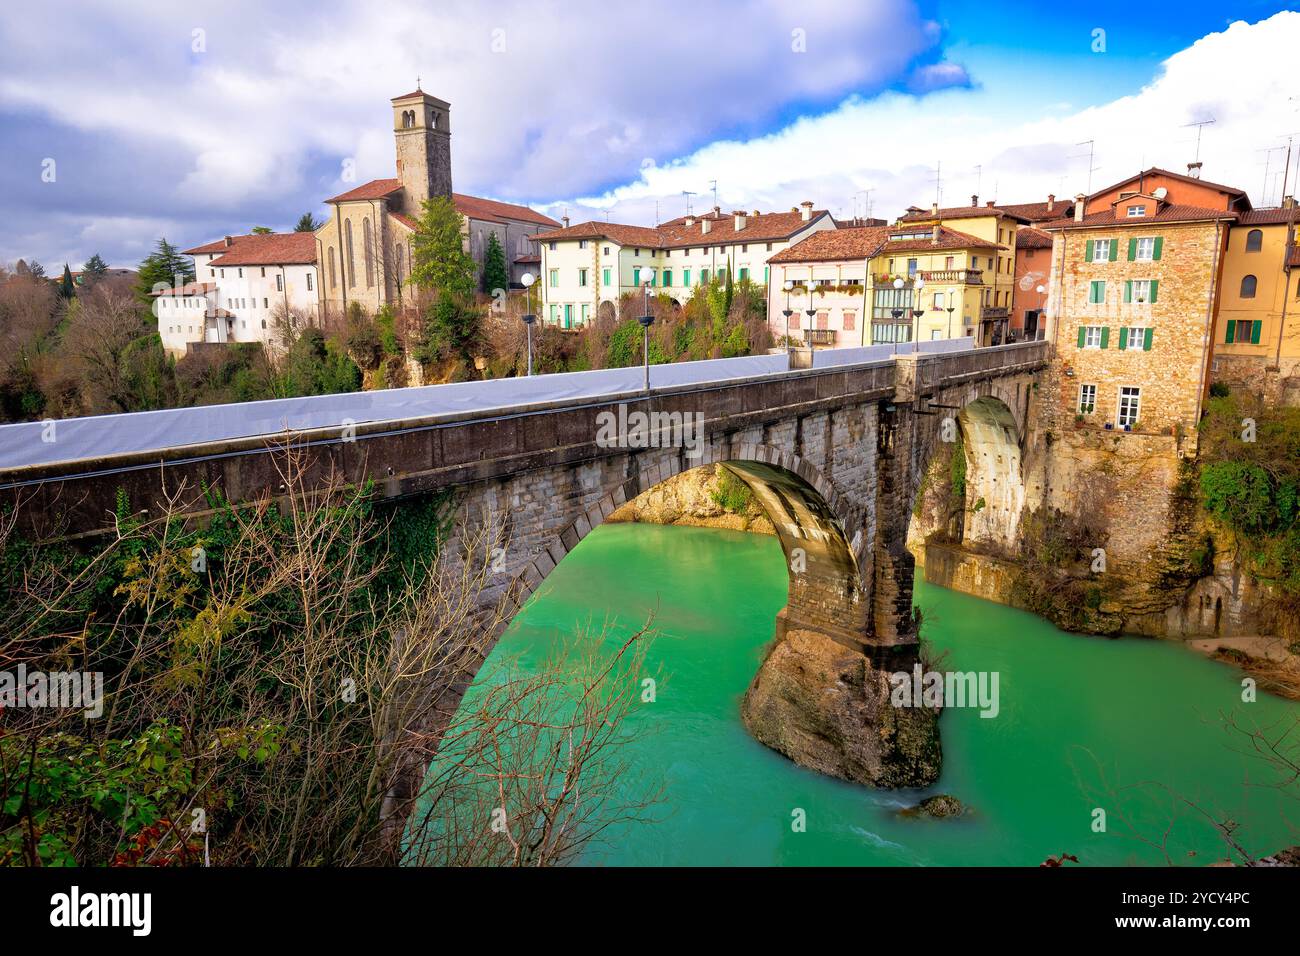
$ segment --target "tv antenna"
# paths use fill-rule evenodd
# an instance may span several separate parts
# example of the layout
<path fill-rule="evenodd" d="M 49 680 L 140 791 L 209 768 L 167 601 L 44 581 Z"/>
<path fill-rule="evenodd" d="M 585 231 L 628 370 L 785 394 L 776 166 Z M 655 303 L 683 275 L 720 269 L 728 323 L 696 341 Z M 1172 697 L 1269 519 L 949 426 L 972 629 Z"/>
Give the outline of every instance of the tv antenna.
<path fill-rule="evenodd" d="M 715 179 L 710 181 L 713 197 L 713 205 L 715 209 L 718 208 L 717 187 L 717 180 Z"/>
<path fill-rule="evenodd" d="M 686 215 L 691 215 L 691 197 L 696 194 L 694 191 L 683 190 L 681 194 L 685 197 Z"/>
<path fill-rule="evenodd" d="M 1261 204 L 1266 204 L 1268 200 L 1269 186 L 1269 173 L 1271 162 L 1271 153 L 1279 150 L 1288 149 L 1288 147 L 1280 145 L 1256 150 L 1257 153 L 1261 152 L 1265 154 L 1264 169 L 1264 180 L 1263 189 L 1261 195 Z"/>
<path fill-rule="evenodd" d="M 1203 130 L 1205 126 L 1215 124 L 1216 119 L 1212 117 L 1208 119 L 1192 123 L 1184 124 L 1182 128 L 1196 127 L 1197 129 L 1194 162 L 1199 165 L 1199 152 Z"/>
<path fill-rule="evenodd" d="M 1093 172 L 1097 170 L 1094 164 L 1095 152 L 1095 140 L 1092 139 L 1074 144 L 1077 146 L 1089 145 L 1086 194 L 1091 196 L 1091 181 Z"/>

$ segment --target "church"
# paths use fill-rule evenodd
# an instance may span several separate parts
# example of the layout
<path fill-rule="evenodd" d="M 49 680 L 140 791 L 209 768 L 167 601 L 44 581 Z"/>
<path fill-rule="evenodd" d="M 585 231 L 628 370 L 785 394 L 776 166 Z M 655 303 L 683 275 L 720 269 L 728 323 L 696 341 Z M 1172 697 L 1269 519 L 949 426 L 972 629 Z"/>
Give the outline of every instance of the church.
<path fill-rule="evenodd" d="M 516 284 L 524 272 L 535 268 L 538 261 L 532 238 L 539 231 L 556 228 L 561 224 L 525 206 L 499 202 L 456 193 L 452 191 L 450 104 L 419 89 L 391 100 L 396 152 L 396 178 L 373 180 L 326 200 L 332 215 L 315 233 L 321 318 L 342 314 L 356 301 L 369 313 L 386 304 L 399 308 L 413 303 L 409 281 L 413 249 L 411 240 L 425 199 L 449 195 L 464 218 L 462 229 L 467 249 L 481 272 L 490 234 L 495 233 L 504 251 L 511 282 Z"/>

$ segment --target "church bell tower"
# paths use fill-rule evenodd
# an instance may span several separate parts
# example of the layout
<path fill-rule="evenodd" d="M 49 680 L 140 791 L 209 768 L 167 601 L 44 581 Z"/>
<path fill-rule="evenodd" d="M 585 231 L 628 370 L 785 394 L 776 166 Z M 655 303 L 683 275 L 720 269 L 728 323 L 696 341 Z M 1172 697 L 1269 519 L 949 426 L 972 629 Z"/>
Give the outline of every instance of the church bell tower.
<path fill-rule="evenodd" d="M 397 177 L 403 187 L 404 195 L 402 212 L 411 217 L 421 216 L 423 201 L 438 195 L 450 196 L 452 191 L 450 152 L 450 105 L 418 89 L 412 93 L 392 99 L 393 110 Z"/>

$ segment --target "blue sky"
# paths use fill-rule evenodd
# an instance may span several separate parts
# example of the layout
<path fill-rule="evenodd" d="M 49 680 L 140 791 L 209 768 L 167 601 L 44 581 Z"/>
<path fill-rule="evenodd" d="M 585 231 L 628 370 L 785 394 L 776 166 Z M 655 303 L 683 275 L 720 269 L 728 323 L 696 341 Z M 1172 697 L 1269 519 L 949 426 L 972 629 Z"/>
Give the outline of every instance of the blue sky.
<path fill-rule="evenodd" d="M 1150 164 L 1182 169 L 1194 149 L 1193 119 L 1216 116 L 1201 147 L 1207 178 L 1231 181 L 1274 203 L 1281 190 L 1281 153 L 1264 153 L 1300 128 L 1300 82 L 1293 81 L 1300 15 L 1275 16 L 1280 4 L 1183 4 L 1161 8 L 1117 3 L 915 3 L 892 0 L 738 0 L 724 5 L 664 0 L 650 18 L 642 7 L 576 0 L 563 4 L 532 0 L 358 3 L 292 0 L 271 7 L 238 1 L 191 11 L 159 0 L 126 0 L 112 6 L 59 3 L 0 9 L 0 216 L 0 262 L 35 257 L 51 271 L 100 251 L 114 265 L 134 265 L 161 234 L 184 247 L 263 224 L 280 230 L 353 183 L 394 174 L 388 97 L 422 86 L 452 102 L 453 170 L 457 190 L 531 204 L 557 215 L 647 223 L 681 214 L 684 188 L 704 207 L 714 179 L 724 208 L 784 209 L 806 198 L 845 217 L 870 201 L 873 215 L 890 217 L 934 198 L 937 165 L 943 201 L 964 204 L 972 193 L 1010 203 L 1081 191 L 1087 182 L 1086 139 L 1096 140 L 1094 188 Z M 1105 30 L 1105 52 L 1093 51 L 1095 29 Z M 52 183 L 40 175 L 50 158 L 58 172 Z"/>

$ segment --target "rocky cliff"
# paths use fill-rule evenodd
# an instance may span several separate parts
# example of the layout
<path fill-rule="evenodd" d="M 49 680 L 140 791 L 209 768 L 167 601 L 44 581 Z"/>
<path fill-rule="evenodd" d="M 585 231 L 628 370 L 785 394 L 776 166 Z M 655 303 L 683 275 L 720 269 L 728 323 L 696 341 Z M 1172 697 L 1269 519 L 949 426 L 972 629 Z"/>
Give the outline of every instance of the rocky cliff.
<path fill-rule="evenodd" d="M 607 521 L 632 522 L 717 528 L 768 534 L 775 534 L 773 526 L 744 484 L 720 466 L 706 465 L 679 474 L 643 493 L 614 512 Z"/>

